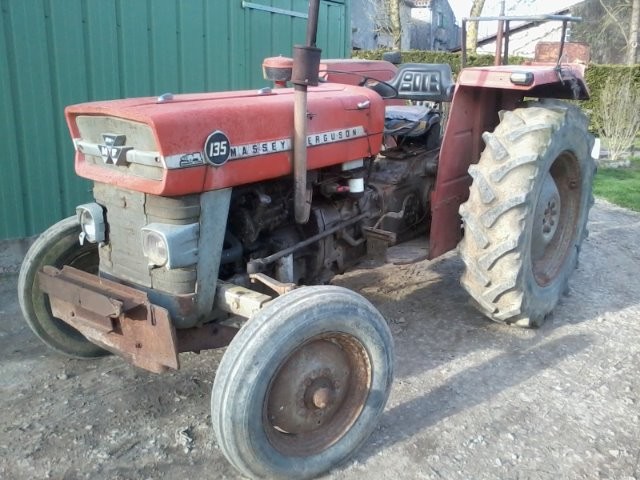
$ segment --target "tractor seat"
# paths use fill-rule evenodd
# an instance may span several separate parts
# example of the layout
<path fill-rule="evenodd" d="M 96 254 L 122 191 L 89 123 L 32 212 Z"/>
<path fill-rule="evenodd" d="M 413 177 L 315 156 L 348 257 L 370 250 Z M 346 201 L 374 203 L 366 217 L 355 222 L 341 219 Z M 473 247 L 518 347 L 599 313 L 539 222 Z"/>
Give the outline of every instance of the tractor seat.
<path fill-rule="evenodd" d="M 414 105 L 410 106 L 387 106 L 385 110 L 385 120 L 384 133 L 388 135 L 410 137 L 418 137 L 428 132 L 431 127 L 440 122 L 440 116 L 438 112 L 424 105 Z"/>
<path fill-rule="evenodd" d="M 393 98 L 412 101 L 443 102 L 451 102 L 455 85 L 453 80 L 451 67 L 447 64 L 430 64 L 408 63 L 400 65 L 394 77 L 390 80 L 376 84 L 370 87 L 386 99 Z"/>

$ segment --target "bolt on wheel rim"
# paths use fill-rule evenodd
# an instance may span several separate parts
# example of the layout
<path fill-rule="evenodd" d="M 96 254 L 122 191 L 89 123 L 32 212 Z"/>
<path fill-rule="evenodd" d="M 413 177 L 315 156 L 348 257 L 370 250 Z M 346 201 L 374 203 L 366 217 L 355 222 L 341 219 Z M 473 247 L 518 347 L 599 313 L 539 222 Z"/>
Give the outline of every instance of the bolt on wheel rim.
<path fill-rule="evenodd" d="M 544 250 L 552 240 L 557 229 L 561 210 L 561 201 L 559 192 L 555 182 L 550 173 L 547 173 L 536 208 L 532 241 L 532 253 L 535 259 L 544 254 Z"/>
<path fill-rule="evenodd" d="M 265 401 L 263 419 L 269 442 L 282 454 L 294 456 L 306 456 L 318 453 L 328 448 L 345 435 L 358 418 L 367 399 L 371 386 L 371 363 L 365 347 L 353 336 L 343 333 L 331 333 L 315 337 L 296 349 L 279 367 L 270 384 Z"/>
<path fill-rule="evenodd" d="M 580 168 L 576 157 L 570 152 L 563 152 L 553 163 L 546 175 L 537 201 L 532 229 L 531 252 L 532 267 L 535 280 L 541 286 L 547 286 L 558 276 L 574 246 L 580 212 L 580 202 L 582 195 Z"/>

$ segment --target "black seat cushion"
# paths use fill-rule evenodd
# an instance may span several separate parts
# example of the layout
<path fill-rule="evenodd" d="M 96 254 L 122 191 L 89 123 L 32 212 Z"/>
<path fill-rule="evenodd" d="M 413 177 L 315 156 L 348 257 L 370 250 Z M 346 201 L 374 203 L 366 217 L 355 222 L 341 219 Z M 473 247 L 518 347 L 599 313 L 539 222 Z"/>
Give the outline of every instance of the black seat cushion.
<path fill-rule="evenodd" d="M 397 91 L 395 98 L 414 101 L 449 102 L 453 98 L 454 85 L 451 67 L 447 64 L 430 64 L 408 63 L 400 65 L 394 78 L 387 82 L 394 87 Z"/>

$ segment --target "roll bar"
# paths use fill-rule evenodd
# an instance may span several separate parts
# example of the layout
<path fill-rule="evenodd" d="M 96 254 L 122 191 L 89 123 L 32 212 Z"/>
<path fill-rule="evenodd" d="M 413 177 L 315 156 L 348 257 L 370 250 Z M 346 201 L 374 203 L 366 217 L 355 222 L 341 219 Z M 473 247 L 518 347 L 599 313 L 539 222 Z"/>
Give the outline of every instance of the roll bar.
<path fill-rule="evenodd" d="M 561 15 L 547 14 L 545 15 L 519 16 L 507 16 L 467 17 L 462 19 L 461 37 L 461 68 L 465 68 L 467 61 L 467 51 L 466 47 L 467 29 L 467 22 L 472 21 L 478 22 L 487 21 L 498 21 L 498 30 L 496 36 L 496 44 L 495 65 L 504 65 L 508 63 L 508 53 L 509 43 L 510 23 L 515 21 L 520 22 L 531 22 L 535 24 L 539 24 L 551 21 L 558 21 L 562 22 L 562 30 L 557 63 L 559 66 L 563 53 L 568 22 L 582 22 L 582 18 L 566 15 Z M 504 53 L 503 50 L 503 42 L 504 44 Z"/>

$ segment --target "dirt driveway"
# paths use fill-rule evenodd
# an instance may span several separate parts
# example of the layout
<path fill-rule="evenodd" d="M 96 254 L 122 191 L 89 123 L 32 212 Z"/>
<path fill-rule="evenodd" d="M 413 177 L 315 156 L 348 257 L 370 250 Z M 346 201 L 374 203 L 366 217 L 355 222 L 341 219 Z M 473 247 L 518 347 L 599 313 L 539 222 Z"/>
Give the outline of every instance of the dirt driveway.
<path fill-rule="evenodd" d="M 463 267 L 456 255 L 404 267 L 360 268 L 334 281 L 362 293 L 378 307 L 393 326 L 397 349 L 396 376 L 391 398 L 379 427 L 358 455 L 326 477 L 336 479 L 597 479 L 640 479 L 640 215 L 598 201 L 591 215 L 590 231 L 570 293 L 541 330 L 525 331 L 490 323 L 472 309 L 457 279 Z M 114 356 L 95 361 L 66 360 L 43 347 L 21 320 L 15 295 L 16 277 L 0 277 L 0 479 L 65 478 L 78 479 L 238 478 L 217 449 L 209 424 L 209 394 L 221 352 L 184 355 L 181 371 L 159 376 L 135 369 Z"/>

